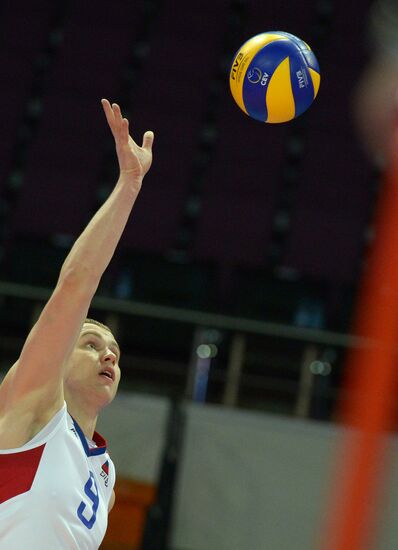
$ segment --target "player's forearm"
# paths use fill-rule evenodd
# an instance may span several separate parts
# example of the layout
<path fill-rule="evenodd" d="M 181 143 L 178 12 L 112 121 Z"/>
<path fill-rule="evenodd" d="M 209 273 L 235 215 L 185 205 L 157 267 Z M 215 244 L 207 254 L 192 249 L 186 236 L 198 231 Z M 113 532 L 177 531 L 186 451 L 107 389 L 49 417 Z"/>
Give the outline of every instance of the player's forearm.
<path fill-rule="evenodd" d="M 85 287 L 94 293 L 100 281 L 102 275 L 111 260 L 127 222 L 133 206 L 138 195 L 141 183 L 138 179 L 130 182 L 126 176 L 121 176 L 111 194 L 94 216 L 74 244 L 63 265 L 60 274 L 60 280 L 68 274 L 72 274 L 84 291 Z"/>

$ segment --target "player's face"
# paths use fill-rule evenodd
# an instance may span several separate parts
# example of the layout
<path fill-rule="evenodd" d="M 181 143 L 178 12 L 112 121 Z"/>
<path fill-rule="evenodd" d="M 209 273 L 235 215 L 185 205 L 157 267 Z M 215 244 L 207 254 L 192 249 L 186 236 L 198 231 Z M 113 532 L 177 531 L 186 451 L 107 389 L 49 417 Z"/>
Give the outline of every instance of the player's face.
<path fill-rule="evenodd" d="M 90 390 L 103 397 L 106 402 L 110 402 L 116 394 L 121 375 L 119 364 L 120 356 L 120 350 L 116 341 L 111 332 L 96 325 L 89 323 L 85 323 L 83 327 L 68 365 L 64 382 L 71 391 L 85 390 L 84 392 Z"/>
<path fill-rule="evenodd" d="M 363 73 L 356 87 L 354 95 L 354 113 L 356 125 L 359 131 L 359 136 L 374 163 L 383 168 L 390 153 L 391 142 L 398 120 L 398 65 L 396 61 L 379 60 L 375 59 Z"/>

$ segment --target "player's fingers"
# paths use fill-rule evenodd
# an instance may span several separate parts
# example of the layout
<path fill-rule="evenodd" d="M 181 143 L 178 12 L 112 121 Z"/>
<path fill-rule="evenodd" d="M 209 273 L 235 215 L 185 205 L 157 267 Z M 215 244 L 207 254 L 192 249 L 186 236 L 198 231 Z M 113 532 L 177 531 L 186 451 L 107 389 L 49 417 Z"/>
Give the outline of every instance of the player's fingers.
<path fill-rule="evenodd" d="M 101 101 L 107 121 L 112 130 L 113 127 L 114 121 L 114 113 L 109 101 L 106 99 L 102 99 Z"/>
<path fill-rule="evenodd" d="M 124 118 L 122 120 L 121 139 L 124 143 L 128 143 L 129 137 L 129 123 L 128 119 Z"/>
<path fill-rule="evenodd" d="M 113 102 L 112 107 L 115 119 L 115 121 L 120 127 L 122 123 L 122 119 L 121 110 L 118 104 Z"/>
<path fill-rule="evenodd" d="M 146 131 L 143 137 L 142 147 L 146 149 L 152 150 L 152 147 L 154 139 L 154 133 L 151 131 Z"/>

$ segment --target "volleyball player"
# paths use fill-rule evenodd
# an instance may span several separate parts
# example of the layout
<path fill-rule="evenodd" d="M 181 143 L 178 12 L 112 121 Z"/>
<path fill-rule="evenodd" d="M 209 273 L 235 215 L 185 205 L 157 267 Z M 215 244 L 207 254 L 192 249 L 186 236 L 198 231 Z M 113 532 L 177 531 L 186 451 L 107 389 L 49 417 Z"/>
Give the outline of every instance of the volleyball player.
<path fill-rule="evenodd" d="M 123 118 L 119 106 L 104 99 L 102 103 L 107 121 L 114 137 L 120 172 L 119 178 L 111 194 L 76 241 L 62 266 L 55 289 L 30 333 L 16 362 L 10 369 L 0 387 L 0 550 L 29 548 L 36 549 L 97 549 L 105 535 L 108 513 L 114 502 L 114 467 L 106 449 L 106 442 L 95 430 L 98 414 L 115 396 L 120 378 L 120 349 L 107 326 L 87 318 L 88 310 L 101 278 L 114 253 L 152 160 L 153 132 L 145 132 L 141 148 L 130 138 L 128 120 Z"/>

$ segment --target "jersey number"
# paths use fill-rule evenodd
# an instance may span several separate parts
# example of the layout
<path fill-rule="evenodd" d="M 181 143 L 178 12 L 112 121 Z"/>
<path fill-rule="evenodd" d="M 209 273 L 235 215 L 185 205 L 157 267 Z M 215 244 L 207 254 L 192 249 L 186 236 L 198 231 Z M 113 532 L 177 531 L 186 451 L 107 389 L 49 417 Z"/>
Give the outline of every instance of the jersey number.
<path fill-rule="evenodd" d="M 92 528 L 96 520 L 96 514 L 98 509 L 99 503 L 99 495 L 97 486 L 92 472 L 90 472 L 90 476 L 87 482 L 84 487 L 84 491 L 91 503 L 89 506 L 91 506 L 91 517 L 87 518 L 84 514 L 85 510 L 87 506 L 85 502 L 82 501 L 79 506 L 77 512 L 78 517 L 87 528 L 90 529 Z"/>

